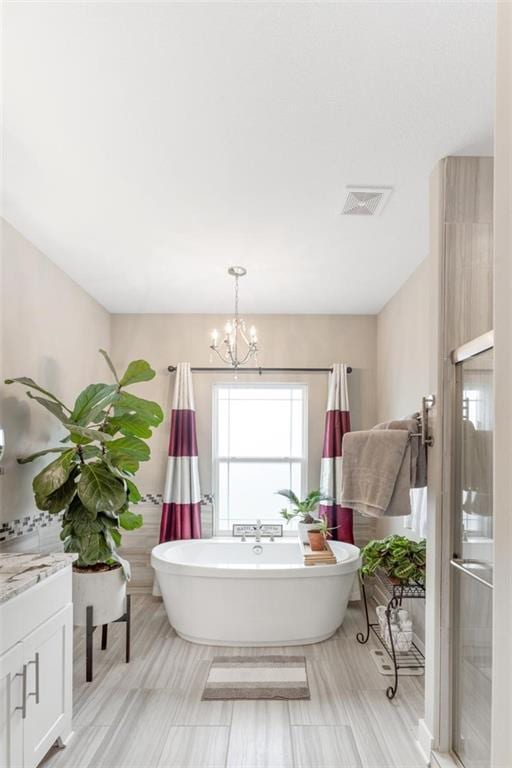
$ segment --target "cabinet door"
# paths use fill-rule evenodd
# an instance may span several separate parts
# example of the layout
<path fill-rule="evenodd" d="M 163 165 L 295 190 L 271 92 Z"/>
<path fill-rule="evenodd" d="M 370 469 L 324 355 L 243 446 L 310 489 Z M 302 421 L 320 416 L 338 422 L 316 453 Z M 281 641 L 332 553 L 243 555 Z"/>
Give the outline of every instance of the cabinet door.
<path fill-rule="evenodd" d="M 40 761 L 57 738 L 61 736 L 64 740 L 71 734 L 72 690 L 72 605 L 70 603 L 23 640 L 23 663 L 27 665 L 27 712 L 23 730 L 24 758 L 24 768 L 34 768 Z"/>
<path fill-rule="evenodd" d="M 22 644 L 18 643 L 0 657 L 0 768 L 23 768 L 23 721 L 22 717 L 23 693 L 23 661 Z"/>

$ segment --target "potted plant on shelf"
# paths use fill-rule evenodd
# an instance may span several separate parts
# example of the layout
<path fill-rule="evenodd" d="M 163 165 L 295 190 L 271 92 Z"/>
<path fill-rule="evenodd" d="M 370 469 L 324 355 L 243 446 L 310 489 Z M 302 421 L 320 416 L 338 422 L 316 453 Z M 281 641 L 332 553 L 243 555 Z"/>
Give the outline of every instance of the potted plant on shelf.
<path fill-rule="evenodd" d="M 382 570 L 393 583 L 404 583 L 424 586 L 425 582 L 426 552 L 426 540 L 414 541 L 406 537 L 394 534 L 381 540 L 372 540 L 364 547 L 361 553 L 363 563 L 361 571 L 364 576 L 374 576 L 378 570 Z"/>
<path fill-rule="evenodd" d="M 291 503 L 291 509 L 283 508 L 280 512 L 281 516 L 288 522 L 299 517 L 298 527 L 299 537 L 303 543 L 308 543 L 308 531 L 314 529 L 321 521 L 316 513 L 318 505 L 323 501 L 331 502 L 332 498 L 318 490 L 310 491 L 302 502 L 291 489 L 283 489 L 276 493 L 288 499 Z"/>
<path fill-rule="evenodd" d="M 121 529 L 134 530 L 143 524 L 142 515 L 130 511 L 130 504 L 137 504 L 142 498 L 133 480 L 141 462 L 150 460 L 150 450 L 146 441 L 163 419 L 163 412 L 158 403 L 143 399 L 126 391 L 126 387 L 153 379 L 156 373 L 145 360 L 136 360 L 130 363 L 123 375 L 119 377 L 107 353 L 100 349 L 115 380 L 112 384 L 98 383 L 89 385 L 78 396 L 72 408 L 29 378 L 7 379 L 6 384 L 19 383 L 28 388 L 27 395 L 58 419 L 67 433 L 58 445 L 17 460 L 22 465 L 46 455 L 58 455 L 34 477 L 32 485 L 37 508 L 62 517 L 61 537 L 66 552 L 77 553 L 78 557 L 73 567 L 74 624 L 84 625 L 86 621 L 86 606 L 93 605 L 94 625 L 105 624 L 120 618 L 125 610 L 126 582 L 130 577 L 130 564 L 120 556 L 117 550 L 121 542 Z"/>

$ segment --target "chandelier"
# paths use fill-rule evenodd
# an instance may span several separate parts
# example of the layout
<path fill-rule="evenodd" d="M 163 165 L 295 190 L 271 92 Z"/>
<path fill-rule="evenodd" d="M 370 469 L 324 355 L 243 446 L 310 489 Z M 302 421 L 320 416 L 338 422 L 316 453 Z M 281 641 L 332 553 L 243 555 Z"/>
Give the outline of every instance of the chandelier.
<path fill-rule="evenodd" d="M 258 341 L 255 327 L 251 326 L 247 333 L 245 320 L 239 316 L 239 279 L 247 274 L 247 270 L 240 266 L 233 266 L 228 269 L 228 274 L 235 278 L 234 301 L 234 317 L 224 325 L 224 337 L 221 343 L 219 333 L 217 329 L 212 330 L 210 349 L 216 352 L 220 359 L 226 364 L 236 369 L 243 365 L 250 359 L 257 356 L 258 350 Z"/>

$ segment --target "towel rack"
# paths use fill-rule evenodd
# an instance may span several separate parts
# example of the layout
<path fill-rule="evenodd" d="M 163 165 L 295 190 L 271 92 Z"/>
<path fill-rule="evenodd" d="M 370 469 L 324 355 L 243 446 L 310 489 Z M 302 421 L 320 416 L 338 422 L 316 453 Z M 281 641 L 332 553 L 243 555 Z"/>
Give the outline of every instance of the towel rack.
<path fill-rule="evenodd" d="M 420 418 L 421 433 L 421 445 L 431 447 L 434 443 L 434 437 L 429 433 L 428 412 L 434 407 L 436 400 L 435 395 L 433 394 L 422 397 L 422 406 Z"/>
<path fill-rule="evenodd" d="M 417 418 L 418 424 L 419 422 L 420 431 L 416 433 L 411 433 L 410 437 L 416 437 L 421 439 L 421 445 L 431 447 L 434 443 L 434 437 L 429 433 L 428 424 L 428 412 L 435 404 L 435 395 L 422 396 L 422 408 Z"/>

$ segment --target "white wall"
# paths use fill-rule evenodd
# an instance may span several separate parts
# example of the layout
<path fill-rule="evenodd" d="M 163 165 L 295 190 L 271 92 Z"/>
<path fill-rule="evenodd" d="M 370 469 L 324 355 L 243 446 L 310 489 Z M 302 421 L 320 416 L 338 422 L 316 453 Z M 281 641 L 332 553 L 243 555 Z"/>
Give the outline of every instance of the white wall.
<path fill-rule="evenodd" d="M 376 418 L 376 318 L 372 316 L 259 315 L 246 318 L 258 328 L 262 351 L 258 362 L 263 366 L 328 366 L 334 362 L 348 362 L 354 369 L 349 378 L 349 392 L 353 429 L 372 427 Z M 221 328 L 227 318 L 210 315 L 112 315 L 112 346 L 114 362 L 121 368 L 134 358 L 145 357 L 157 371 L 156 379 L 139 387 L 140 393 L 159 402 L 165 410 L 166 419 L 151 440 L 152 460 L 141 468 L 138 485 L 143 492 L 161 492 L 164 482 L 168 447 L 170 406 L 174 377 L 167 372 L 167 365 L 186 360 L 197 366 L 216 365 L 209 349 L 209 333 L 214 327 Z M 286 380 L 306 382 L 309 386 L 309 488 L 318 487 L 328 380 L 327 374 L 266 375 L 266 381 Z M 215 375 L 198 373 L 194 377 L 201 484 L 203 493 L 211 492 L 211 423 L 212 385 L 214 381 L 228 382 L 233 374 L 225 373 Z M 240 374 L 245 382 L 250 380 L 249 374 Z"/>
<path fill-rule="evenodd" d="M 95 380 L 102 381 L 111 376 L 97 349 L 110 346 L 110 316 L 103 308 L 10 225 L 2 221 L 1 234 L 1 317 L 0 326 L 2 349 L 0 360 L 0 422 L 6 431 L 7 451 L 3 464 L 4 474 L 0 476 L 0 522 L 6 522 L 35 512 L 31 486 L 32 476 L 43 467 L 43 459 L 22 467 L 16 463 L 16 458 L 56 444 L 64 433 L 55 418 L 37 404 L 28 400 L 23 386 L 2 384 L 5 378 L 29 376 L 69 404 L 83 387 Z"/>
<path fill-rule="evenodd" d="M 378 422 L 402 418 L 420 409 L 422 396 L 428 393 L 429 389 L 430 312 L 429 304 L 431 279 L 429 259 L 426 258 L 379 313 L 377 320 L 377 372 Z M 419 539 L 418 533 L 404 526 L 404 517 L 384 517 L 377 520 L 376 535 L 380 538 L 393 534 L 405 535 L 413 539 Z M 425 607 L 422 601 L 409 601 L 407 607 L 410 611 L 414 624 L 416 638 L 420 643 L 424 642 Z"/>
<path fill-rule="evenodd" d="M 430 267 L 428 257 L 417 268 L 381 311 L 377 319 L 377 338 L 378 422 L 402 418 L 420 409 L 422 396 L 428 394 L 429 389 L 430 311 Z M 380 518 L 377 527 L 377 535 L 383 537 L 393 533 L 406 534 L 413 538 L 417 538 L 413 532 L 404 528 L 404 518 Z"/>

